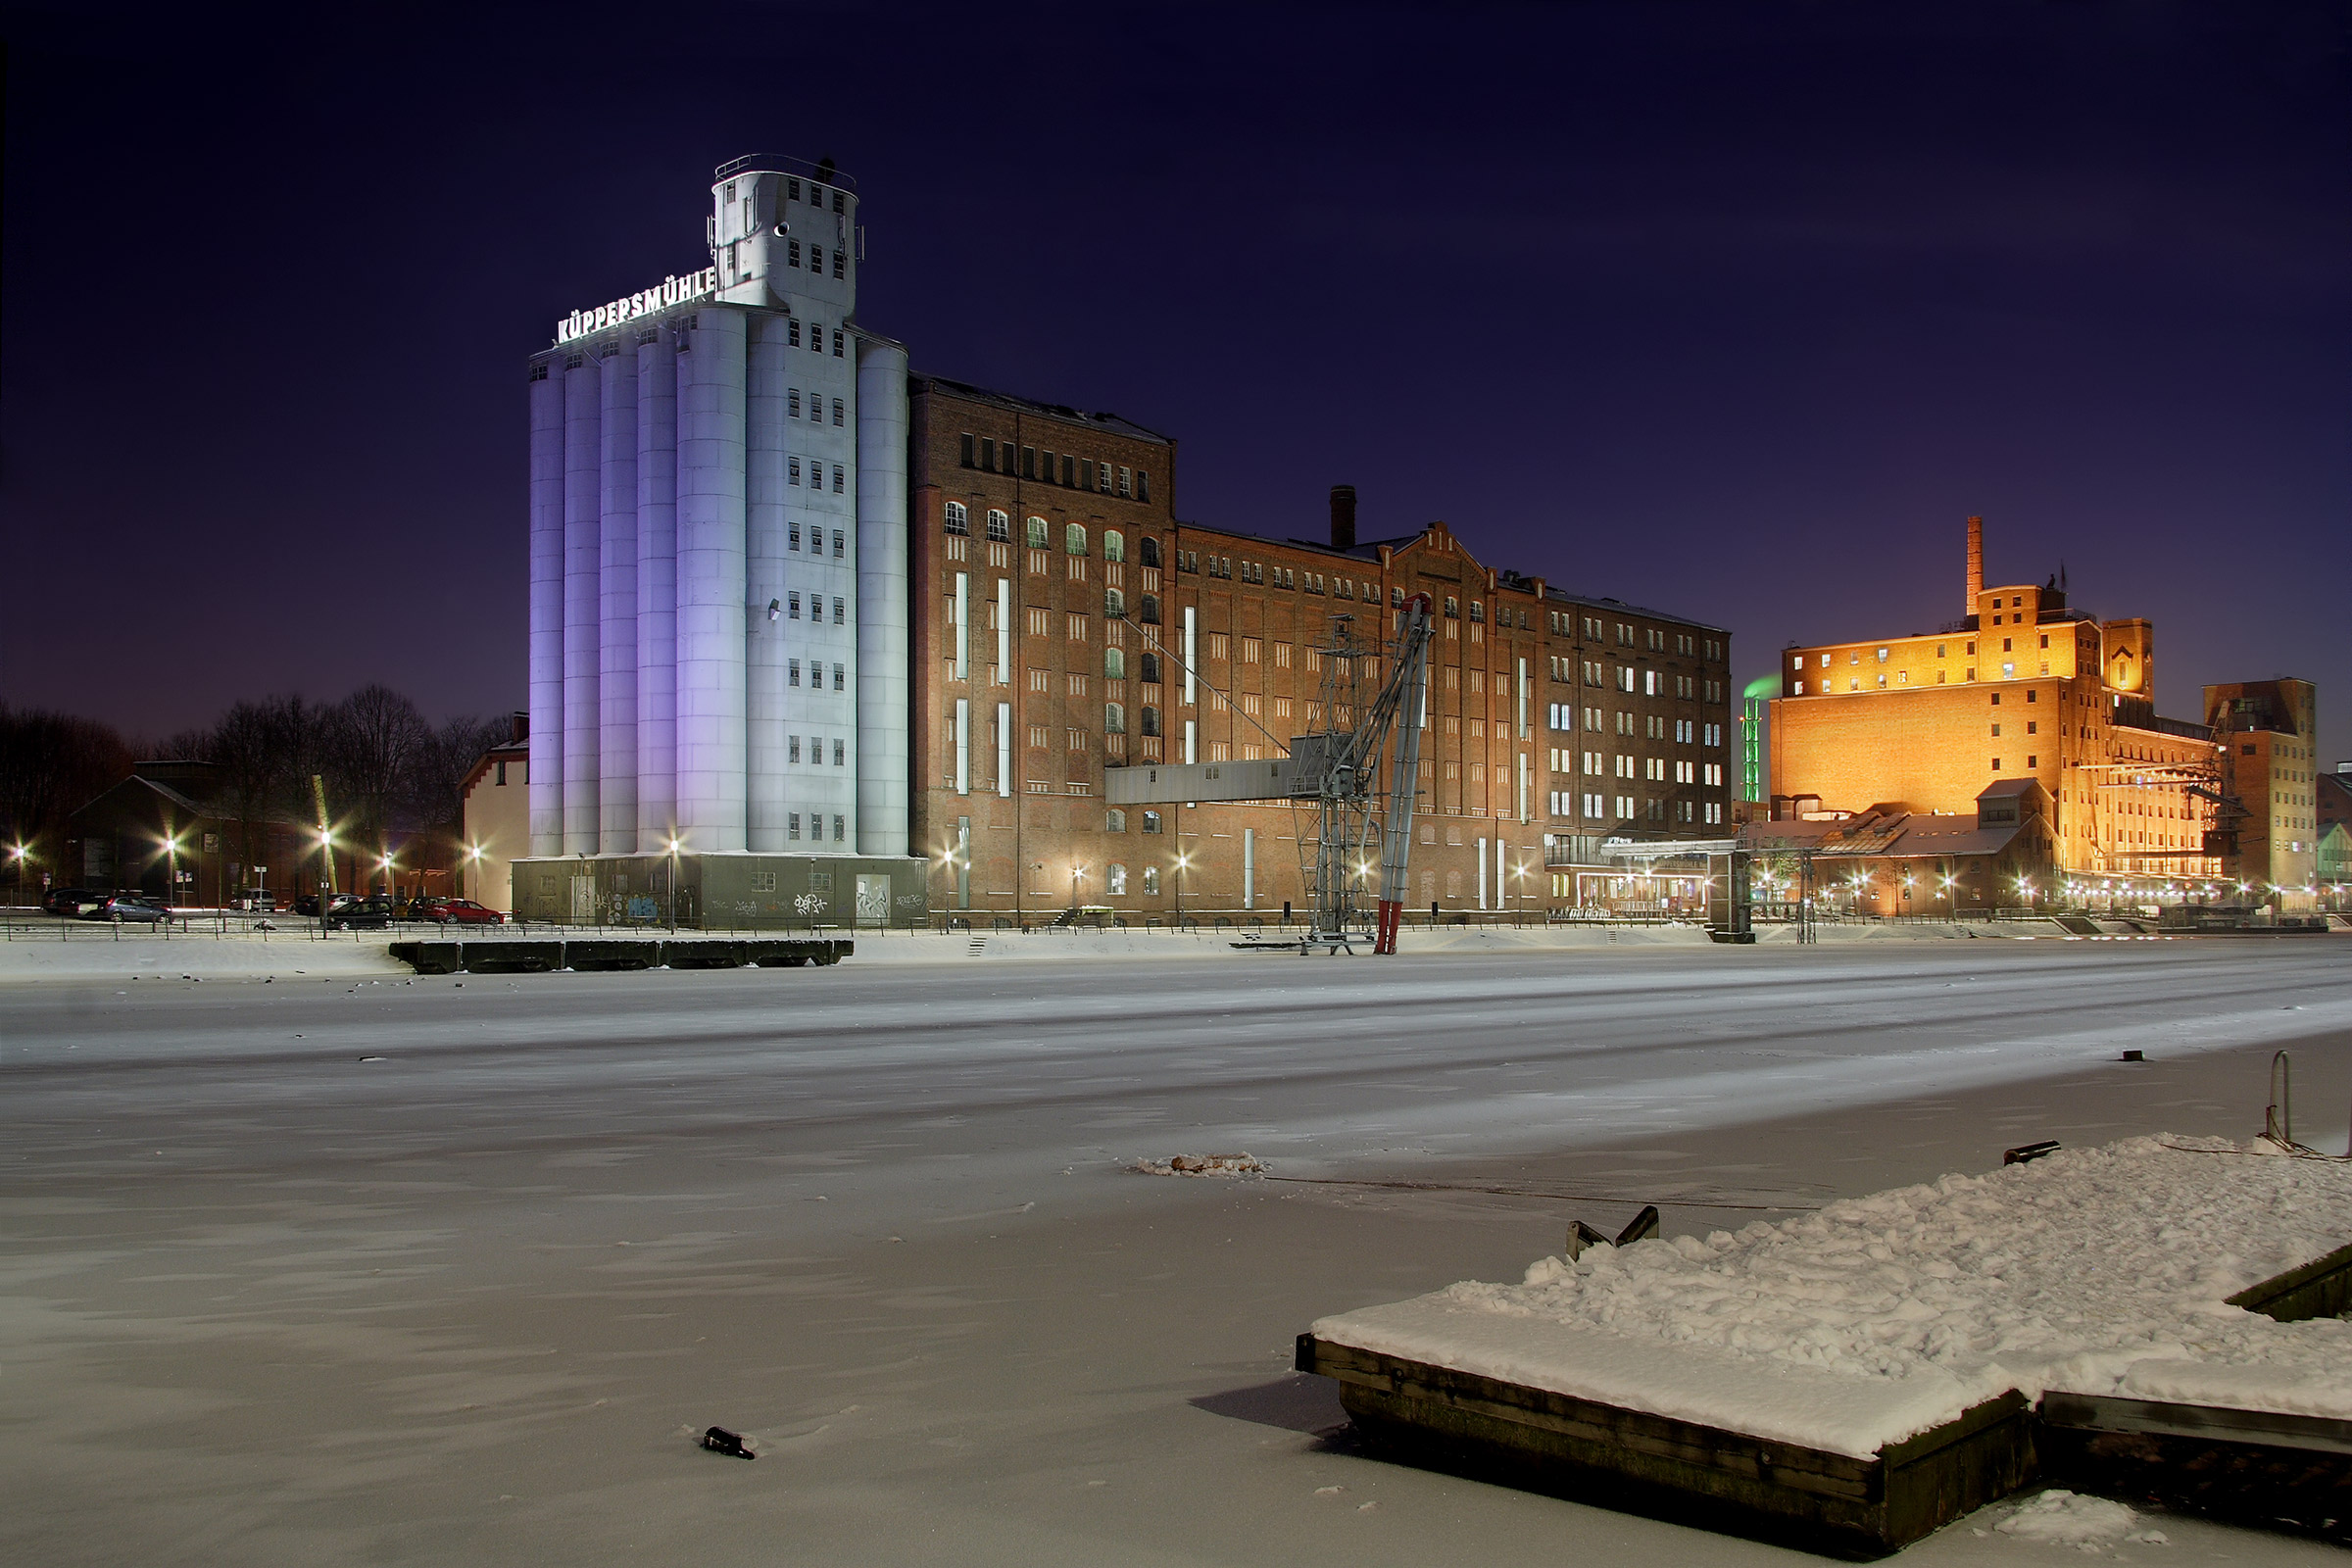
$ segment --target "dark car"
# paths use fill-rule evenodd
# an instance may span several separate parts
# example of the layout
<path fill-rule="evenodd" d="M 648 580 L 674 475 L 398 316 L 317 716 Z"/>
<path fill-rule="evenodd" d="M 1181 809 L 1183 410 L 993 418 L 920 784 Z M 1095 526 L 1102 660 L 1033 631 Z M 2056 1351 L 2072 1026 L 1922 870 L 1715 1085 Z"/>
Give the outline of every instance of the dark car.
<path fill-rule="evenodd" d="M 295 898 L 291 913 L 316 918 L 319 913 L 318 895 L 315 893 L 299 895 Z M 328 909 L 330 913 L 356 901 L 359 895 L 338 893 L 328 896 Z"/>
<path fill-rule="evenodd" d="M 330 905 L 326 922 L 331 929 L 388 928 L 393 917 L 393 902 L 388 896 L 373 895 L 348 899 Z"/>
<path fill-rule="evenodd" d="M 42 899 L 40 906 L 45 912 L 68 917 L 77 916 L 84 908 L 104 901 L 109 895 L 91 889 L 79 887 L 67 887 L 53 890 Z"/>
<path fill-rule="evenodd" d="M 160 902 L 137 895 L 116 895 L 84 908 L 79 918 L 120 923 L 156 923 L 171 919 L 172 910 Z"/>
<path fill-rule="evenodd" d="M 412 906 L 411 917 L 440 923 L 480 924 L 500 924 L 505 922 L 506 915 L 470 900 L 434 897 L 419 900 Z"/>

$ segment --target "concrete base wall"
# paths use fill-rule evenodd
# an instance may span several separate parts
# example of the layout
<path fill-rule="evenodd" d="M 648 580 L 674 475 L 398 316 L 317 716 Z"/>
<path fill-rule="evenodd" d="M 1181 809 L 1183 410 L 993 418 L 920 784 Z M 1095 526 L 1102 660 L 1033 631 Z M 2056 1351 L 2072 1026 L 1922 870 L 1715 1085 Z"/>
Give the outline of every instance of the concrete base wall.
<path fill-rule="evenodd" d="M 530 858 L 514 862 L 514 912 L 520 920 L 585 926 L 707 929 L 779 929 L 924 924 L 928 916 L 923 860 L 876 857 L 742 854 L 690 855 L 647 855 Z"/>

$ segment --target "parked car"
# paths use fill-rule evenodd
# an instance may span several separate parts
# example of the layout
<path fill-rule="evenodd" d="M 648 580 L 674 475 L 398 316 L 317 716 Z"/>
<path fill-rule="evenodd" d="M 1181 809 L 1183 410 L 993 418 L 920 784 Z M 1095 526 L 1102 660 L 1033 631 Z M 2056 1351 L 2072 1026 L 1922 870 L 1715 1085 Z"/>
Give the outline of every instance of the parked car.
<path fill-rule="evenodd" d="M 505 914 L 470 900 L 433 897 L 418 900 L 412 907 L 412 917 L 441 923 L 479 924 L 500 924 L 506 922 Z"/>
<path fill-rule="evenodd" d="M 292 913 L 315 918 L 319 915 L 318 897 L 316 893 L 297 895 L 292 907 Z M 327 908 L 330 913 L 356 901 L 360 895 L 338 893 L 329 896 Z"/>
<path fill-rule="evenodd" d="M 364 897 L 349 897 L 338 903 L 330 904 L 326 921 L 329 927 L 336 930 L 368 928 L 373 929 L 389 928 L 393 915 L 393 901 L 382 894 Z"/>
<path fill-rule="evenodd" d="M 108 894 L 81 887 L 66 887 L 53 890 L 42 899 L 40 906 L 46 912 L 71 918 L 79 915 L 84 908 L 104 901 Z"/>
<path fill-rule="evenodd" d="M 172 911 L 164 904 L 141 895 L 118 895 L 105 898 L 99 904 L 85 906 L 79 918 L 118 923 L 156 923 L 169 920 Z"/>

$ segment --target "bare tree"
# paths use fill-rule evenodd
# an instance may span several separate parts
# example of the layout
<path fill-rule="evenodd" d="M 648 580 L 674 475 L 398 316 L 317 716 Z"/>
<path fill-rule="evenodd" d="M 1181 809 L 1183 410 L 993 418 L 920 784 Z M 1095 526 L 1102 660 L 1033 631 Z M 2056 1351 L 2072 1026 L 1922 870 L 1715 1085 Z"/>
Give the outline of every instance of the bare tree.
<path fill-rule="evenodd" d="M 412 776 L 433 742 L 433 732 L 409 698 L 377 683 L 359 689 L 330 710 L 325 728 L 325 748 L 331 799 L 338 804 L 355 838 L 387 853 L 387 835 L 408 800 Z"/>
<path fill-rule="evenodd" d="M 57 832 L 71 812 L 128 775 L 133 758 L 120 734 L 107 725 L 69 714 L 41 710 L 15 708 L 0 702 L 0 832 L 9 847 L 39 844 Z"/>
<path fill-rule="evenodd" d="M 455 822 L 462 814 L 461 791 L 466 774 L 485 752 L 507 740 L 511 720 L 463 714 L 446 721 L 423 750 L 410 779 L 407 807 L 413 824 L 420 826 Z"/>

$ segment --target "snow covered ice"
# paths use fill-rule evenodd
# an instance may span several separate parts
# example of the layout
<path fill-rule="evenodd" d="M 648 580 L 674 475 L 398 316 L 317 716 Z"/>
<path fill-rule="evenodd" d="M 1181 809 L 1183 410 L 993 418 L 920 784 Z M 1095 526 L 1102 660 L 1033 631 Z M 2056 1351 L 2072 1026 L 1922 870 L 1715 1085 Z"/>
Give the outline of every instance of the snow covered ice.
<path fill-rule="evenodd" d="M 2292 1156 L 2270 1145 L 2158 1135 L 1842 1201 L 1785 1222 L 1538 1260 L 1518 1285 L 1464 1282 L 1422 1298 L 1320 1320 L 1317 1337 L 1388 1354 L 1858 1457 L 1947 1421 L 2011 1389 L 2034 1399 L 2050 1389 L 2352 1418 L 2352 1324 L 2334 1319 L 2286 1325 L 2226 1303 L 2229 1297 L 2352 1242 L 2352 1162 Z"/>

